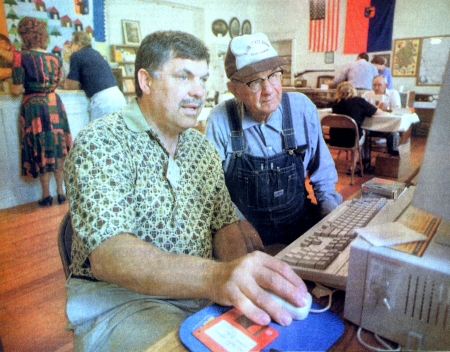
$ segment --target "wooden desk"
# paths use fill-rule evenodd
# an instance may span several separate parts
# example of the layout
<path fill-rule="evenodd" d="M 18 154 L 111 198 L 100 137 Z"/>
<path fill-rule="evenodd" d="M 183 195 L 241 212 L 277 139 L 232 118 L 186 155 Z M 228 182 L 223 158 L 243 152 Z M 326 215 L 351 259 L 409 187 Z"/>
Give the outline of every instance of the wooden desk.
<path fill-rule="evenodd" d="M 333 302 L 330 309 L 341 317 L 344 321 L 344 332 L 341 338 L 327 351 L 370 351 L 360 343 L 357 338 L 357 333 L 358 327 L 354 324 L 348 321 L 343 318 L 345 296 L 345 292 L 341 291 L 338 291 L 333 294 Z M 181 352 L 188 351 L 181 342 L 178 337 L 178 330 L 174 330 L 168 334 L 147 350 L 149 352 L 163 352 L 168 351 Z M 364 331 L 362 334 L 365 342 L 371 345 L 380 348 L 384 348 L 376 340 L 371 333 Z M 327 306 L 328 302 L 328 297 L 320 299 L 313 298 L 314 300 L 323 306 Z M 315 286 L 311 282 L 306 282 L 310 289 L 311 290 Z M 326 327 L 324 327 L 324 334 L 326 334 Z"/>

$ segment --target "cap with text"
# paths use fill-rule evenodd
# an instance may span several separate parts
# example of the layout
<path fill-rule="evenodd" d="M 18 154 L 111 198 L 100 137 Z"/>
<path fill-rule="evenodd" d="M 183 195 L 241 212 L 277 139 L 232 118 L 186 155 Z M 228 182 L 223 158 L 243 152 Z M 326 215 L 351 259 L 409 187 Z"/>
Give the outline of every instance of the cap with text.
<path fill-rule="evenodd" d="M 230 43 L 225 58 L 225 70 L 228 78 L 237 78 L 249 76 L 253 74 L 269 70 L 289 63 L 286 59 L 279 57 L 277 51 L 274 49 L 266 35 L 262 33 L 253 33 L 255 34 L 244 35 L 233 38 Z"/>

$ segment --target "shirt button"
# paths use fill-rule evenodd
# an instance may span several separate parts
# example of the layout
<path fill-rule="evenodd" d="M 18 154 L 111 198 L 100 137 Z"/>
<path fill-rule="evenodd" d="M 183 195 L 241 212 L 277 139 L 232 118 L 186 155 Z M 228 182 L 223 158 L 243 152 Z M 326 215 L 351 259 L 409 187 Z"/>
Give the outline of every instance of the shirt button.
<path fill-rule="evenodd" d="M 267 147 L 268 150 L 271 150 L 274 149 L 270 146 Z"/>

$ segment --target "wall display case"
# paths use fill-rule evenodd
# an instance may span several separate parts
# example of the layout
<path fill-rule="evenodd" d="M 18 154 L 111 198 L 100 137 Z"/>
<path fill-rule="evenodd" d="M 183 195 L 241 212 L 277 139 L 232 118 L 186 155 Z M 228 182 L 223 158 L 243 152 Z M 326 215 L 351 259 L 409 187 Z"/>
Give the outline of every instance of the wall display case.
<path fill-rule="evenodd" d="M 111 45 L 111 61 L 118 64 L 118 69 L 120 69 L 122 77 L 118 81 L 119 87 L 127 98 L 129 98 L 135 94 L 134 77 L 134 70 L 137 48 L 138 50 L 138 46 L 130 45 Z M 117 80 L 117 73 L 116 78 Z"/>

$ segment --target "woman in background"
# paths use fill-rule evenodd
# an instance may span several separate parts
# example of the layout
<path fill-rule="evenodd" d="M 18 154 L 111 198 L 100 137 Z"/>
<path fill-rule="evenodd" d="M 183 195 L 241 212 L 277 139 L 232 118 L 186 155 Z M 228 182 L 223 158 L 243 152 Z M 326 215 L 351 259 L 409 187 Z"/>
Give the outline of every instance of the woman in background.
<path fill-rule="evenodd" d="M 364 98 L 357 96 L 357 90 L 347 81 L 339 83 L 336 89 L 336 100 L 332 107 L 332 113 L 341 114 L 349 116 L 355 121 L 358 126 L 358 130 L 360 139 L 360 143 L 363 143 L 365 136 L 361 126 L 365 118 L 374 115 L 379 115 L 384 114 L 382 110 L 367 102 Z M 330 145 L 346 147 L 350 147 L 354 144 L 355 136 L 353 130 L 345 129 L 336 129 L 330 128 Z M 363 149 L 362 155 L 363 163 L 364 165 L 368 160 L 368 150 Z"/>
<path fill-rule="evenodd" d="M 12 78 L 13 84 L 17 87 L 11 91 L 18 93 L 23 92 L 22 104 L 20 110 L 22 176 L 35 178 L 39 177 L 42 189 L 42 198 L 37 203 L 42 206 L 52 205 L 53 199 L 50 193 L 49 184 L 52 172 L 55 176 L 57 188 L 57 199 L 59 204 L 63 203 L 66 199 L 63 188 L 63 162 L 72 144 L 72 139 L 64 106 L 60 98 L 55 92 L 59 80 L 61 76 L 61 66 L 60 59 L 56 56 L 46 52 L 48 41 L 48 36 L 45 23 L 35 18 L 25 17 L 18 23 L 18 32 L 22 40 L 22 52 L 14 52 Z"/>

